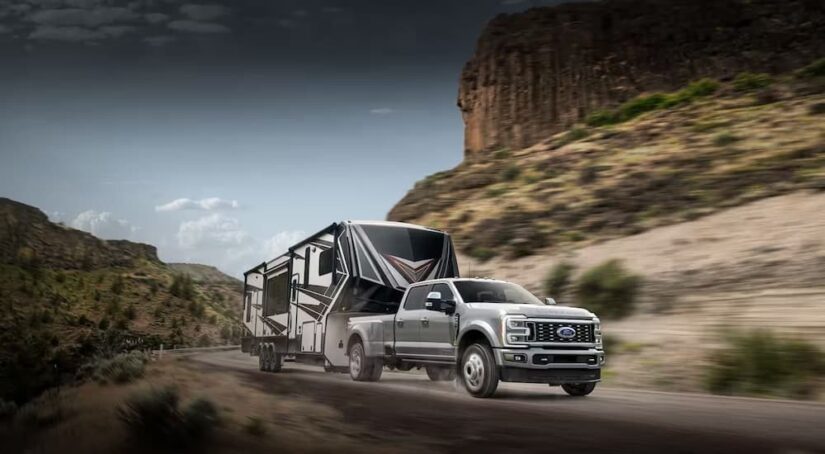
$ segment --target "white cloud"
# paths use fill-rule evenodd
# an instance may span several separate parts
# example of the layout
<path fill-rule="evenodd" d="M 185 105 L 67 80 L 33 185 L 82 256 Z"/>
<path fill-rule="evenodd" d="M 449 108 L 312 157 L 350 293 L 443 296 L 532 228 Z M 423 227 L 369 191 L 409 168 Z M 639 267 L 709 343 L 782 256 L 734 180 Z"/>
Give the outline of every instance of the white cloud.
<path fill-rule="evenodd" d="M 265 253 L 263 260 L 269 260 L 278 256 L 286 252 L 288 248 L 305 238 L 306 234 L 302 231 L 285 231 L 277 234 L 264 242 L 263 250 Z"/>
<path fill-rule="evenodd" d="M 120 22 L 128 22 L 133 21 L 139 17 L 137 14 L 127 8 L 119 7 L 101 7 L 92 9 L 73 8 L 55 9 L 46 9 L 35 12 L 29 16 L 29 20 L 41 25 L 62 26 L 72 26 L 93 27 Z"/>
<path fill-rule="evenodd" d="M 176 20 L 168 23 L 167 27 L 173 30 L 195 33 L 210 34 L 230 33 L 230 29 L 224 25 L 215 23 L 193 21 L 191 20 Z"/>
<path fill-rule="evenodd" d="M 236 200 L 227 200 L 216 197 L 212 197 L 199 200 L 195 200 L 187 198 L 179 198 L 162 205 L 156 206 L 155 210 L 159 212 L 190 210 L 212 211 L 219 210 L 239 209 L 240 205 Z"/>
<path fill-rule="evenodd" d="M 144 15 L 144 19 L 151 24 L 157 24 L 166 22 L 170 19 L 168 15 L 161 13 L 149 13 Z"/>
<path fill-rule="evenodd" d="M 70 222 L 70 226 L 76 229 L 86 231 L 100 238 L 109 239 L 131 239 L 133 235 L 138 229 L 123 219 L 116 219 L 111 212 L 98 212 L 94 210 L 89 210 L 79 214 L 77 217 Z"/>
<path fill-rule="evenodd" d="M 195 21 L 201 21 L 205 22 L 212 21 L 224 16 L 229 12 L 226 8 L 220 5 L 210 4 L 185 4 L 180 7 L 180 12 L 186 17 Z"/>
<path fill-rule="evenodd" d="M 180 225 L 177 235 L 179 246 L 185 249 L 192 249 L 196 248 L 213 249 L 218 248 L 225 249 L 229 252 L 243 246 L 247 246 L 254 240 L 246 231 L 242 229 L 239 220 L 217 213 L 195 220 L 184 222 Z"/>
<path fill-rule="evenodd" d="M 88 29 L 81 27 L 68 27 L 47 25 L 38 27 L 29 34 L 29 39 L 35 40 L 54 41 L 76 42 L 93 41 L 107 36 L 105 33 Z"/>
<path fill-rule="evenodd" d="M 142 40 L 149 45 L 155 47 L 161 47 L 176 41 L 175 36 L 161 35 L 159 36 L 152 36 L 146 37 Z"/>
<path fill-rule="evenodd" d="M 382 108 L 375 108 L 370 110 L 370 113 L 374 115 L 388 115 L 394 113 L 394 110 L 390 108 L 384 107 Z"/>

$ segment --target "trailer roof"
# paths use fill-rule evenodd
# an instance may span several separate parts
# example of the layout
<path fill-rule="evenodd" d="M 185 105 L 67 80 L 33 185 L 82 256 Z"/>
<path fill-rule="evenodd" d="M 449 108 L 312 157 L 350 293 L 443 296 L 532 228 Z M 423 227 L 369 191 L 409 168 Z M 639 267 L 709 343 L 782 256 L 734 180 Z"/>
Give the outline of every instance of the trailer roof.
<path fill-rule="evenodd" d="M 368 220 L 349 220 L 345 222 L 357 225 L 374 225 L 378 226 L 399 227 L 404 228 L 424 230 L 433 231 L 444 233 L 443 231 L 429 227 L 419 225 L 415 224 L 392 221 Z"/>

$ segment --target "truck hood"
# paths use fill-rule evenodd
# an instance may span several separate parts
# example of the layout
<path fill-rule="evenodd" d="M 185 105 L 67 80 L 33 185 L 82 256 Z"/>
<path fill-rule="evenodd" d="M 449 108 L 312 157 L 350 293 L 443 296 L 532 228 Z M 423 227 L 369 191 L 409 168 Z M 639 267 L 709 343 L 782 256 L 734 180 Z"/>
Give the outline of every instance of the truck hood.
<path fill-rule="evenodd" d="M 597 316 L 591 312 L 581 308 L 561 306 L 550 306 L 528 305 L 493 303 L 470 303 L 466 305 L 472 309 L 478 309 L 488 311 L 500 311 L 504 315 L 524 315 L 530 318 L 562 318 L 591 319 Z"/>

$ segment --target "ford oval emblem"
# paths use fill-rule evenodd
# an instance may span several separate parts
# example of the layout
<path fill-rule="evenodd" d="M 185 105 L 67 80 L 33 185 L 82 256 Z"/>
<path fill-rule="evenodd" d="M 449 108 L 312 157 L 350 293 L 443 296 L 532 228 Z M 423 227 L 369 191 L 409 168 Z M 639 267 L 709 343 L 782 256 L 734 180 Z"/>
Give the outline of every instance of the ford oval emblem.
<path fill-rule="evenodd" d="M 576 330 L 573 328 L 568 326 L 564 326 L 557 329 L 556 332 L 559 337 L 565 339 L 571 339 L 575 337 L 576 335 Z"/>

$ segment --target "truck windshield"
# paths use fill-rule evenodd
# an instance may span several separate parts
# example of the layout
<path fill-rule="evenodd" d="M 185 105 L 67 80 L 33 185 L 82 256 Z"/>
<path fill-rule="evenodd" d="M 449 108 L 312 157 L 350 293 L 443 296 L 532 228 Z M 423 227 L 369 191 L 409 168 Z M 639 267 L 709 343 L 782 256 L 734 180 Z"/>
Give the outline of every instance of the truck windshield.
<path fill-rule="evenodd" d="M 520 304 L 543 305 L 544 303 L 532 294 L 520 286 L 512 283 L 483 281 L 455 281 L 454 284 L 465 303 L 481 302 L 488 303 L 515 304 Z"/>

